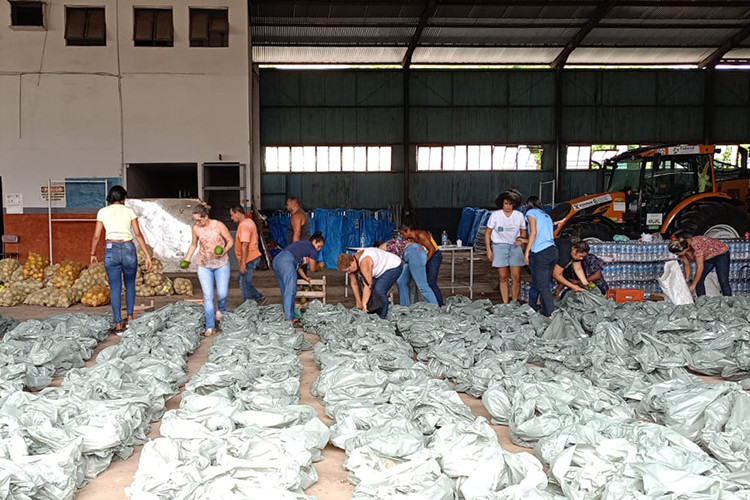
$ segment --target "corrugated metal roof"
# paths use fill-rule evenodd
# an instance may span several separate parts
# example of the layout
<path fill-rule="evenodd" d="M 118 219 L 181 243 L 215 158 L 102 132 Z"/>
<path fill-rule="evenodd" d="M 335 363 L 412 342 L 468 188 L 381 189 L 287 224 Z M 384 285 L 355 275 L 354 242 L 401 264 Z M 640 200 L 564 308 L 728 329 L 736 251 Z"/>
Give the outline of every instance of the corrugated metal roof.
<path fill-rule="evenodd" d="M 605 45 L 610 46 L 633 46 L 640 47 L 669 46 L 675 47 L 720 46 L 726 39 L 739 31 L 735 29 L 718 29 L 704 30 L 686 29 L 622 28 L 595 28 L 583 41 L 582 45 L 587 46 Z"/>
<path fill-rule="evenodd" d="M 586 47 L 576 49 L 568 59 L 567 64 L 606 65 L 661 65 L 684 64 L 696 64 L 705 57 L 712 53 L 716 49 L 710 48 L 647 48 Z"/>
<path fill-rule="evenodd" d="M 723 60 L 730 61 L 734 61 L 738 60 L 750 62 L 750 48 L 741 48 L 729 51 L 724 57 Z"/>
<path fill-rule="evenodd" d="M 405 55 L 406 47 L 345 47 L 275 46 L 252 46 L 253 62 L 261 64 L 399 64 Z"/>
<path fill-rule="evenodd" d="M 560 51 L 562 47 L 544 47 L 540 48 L 526 47 L 485 48 L 481 47 L 417 47 L 412 60 L 413 64 L 481 64 L 492 65 L 496 64 L 503 65 L 548 64 Z"/>
<path fill-rule="evenodd" d="M 307 25 L 309 26 L 255 26 L 252 31 L 252 40 L 257 45 L 280 45 L 307 44 L 314 40 L 316 45 L 392 45 L 396 44 L 407 45 L 415 29 L 408 27 L 392 27 L 346 26 L 340 27 Z"/>
<path fill-rule="evenodd" d="M 442 0 L 430 9 L 426 0 L 308 0 L 252 0 L 250 4 L 250 23 L 255 61 L 266 63 L 308 62 L 367 63 L 400 63 L 411 42 L 416 41 L 413 63 L 458 64 L 547 64 L 552 63 L 567 45 L 573 50 L 567 61 L 572 64 L 695 64 L 727 43 L 732 48 L 750 47 L 750 36 L 743 40 L 735 40 L 738 33 L 746 33 L 750 22 L 750 0 L 623 0 L 607 11 L 600 10 L 604 2 L 589 0 L 500 0 L 494 1 Z M 734 60 L 750 59 L 745 51 L 731 50 L 724 58 Z M 418 39 L 414 38 L 423 15 L 426 23 Z"/>
<path fill-rule="evenodd" d="M 560 41 L 570 38 L 577 32 L 577 28 L 542 28 L 536 29 L 504 27 L 500 28 L 478 27 L 463 27 L 459 28 L 435 27 L 428 26 L 424 30 L 420 39 L 421 45 L 439 45 L 460 46 L 475 45 L 516 46 L 520 45 L 533 46 L 539 46 L 560 45 Z"/>

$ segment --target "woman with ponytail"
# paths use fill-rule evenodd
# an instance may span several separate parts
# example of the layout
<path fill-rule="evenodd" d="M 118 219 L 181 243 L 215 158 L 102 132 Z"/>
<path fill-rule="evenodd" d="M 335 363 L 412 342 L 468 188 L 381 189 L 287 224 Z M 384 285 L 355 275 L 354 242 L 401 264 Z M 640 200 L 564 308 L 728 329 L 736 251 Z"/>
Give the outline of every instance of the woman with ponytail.
<path fill-rule="evenodd" d="M 184 260 L 189 262 L 197 248 L 199 248 L 197 275 L 202 288 L 206 327 L 205 336 L 211 336 L 217 334 L 217 324 L 225 313 L 230 279 L 230 268 L 227 251 L 233 247 L 234 241 L 226 226 L 222 222 L 209 218 L 210 206 L 201 201 L 193 210 L 192 242 L 185 256 Z M 217 311 L 214 306 L 214 283 L 216 284 Z"/>
<path fill-rule="evenodd" d="M 127 321 L 132 319 L 134 313 L 137 266 L 137 254 L 133 240 L 135 236 L 146 255 L 146 267 L 149 271 L 152 265 L 151 258 L 146 248 L 146 242 L 141 232 L 135 212 L 124 204 L 127 194 L 126 190 L 119 184 L 111 188 L 107 197 L 108 206 L 99 210 L 97 214 L 97 222 L 91 246 L 90 265 L 97 263 L 96 251 L 103 231 L 105 232 L 105 242 L 104 263 L 108 278 L 111 295 L 111 305 L 114 316 L 116 333 L 122 333 L 123 325 L 121 306 L 121 293 L 123 282 L 125 286 Z"/>

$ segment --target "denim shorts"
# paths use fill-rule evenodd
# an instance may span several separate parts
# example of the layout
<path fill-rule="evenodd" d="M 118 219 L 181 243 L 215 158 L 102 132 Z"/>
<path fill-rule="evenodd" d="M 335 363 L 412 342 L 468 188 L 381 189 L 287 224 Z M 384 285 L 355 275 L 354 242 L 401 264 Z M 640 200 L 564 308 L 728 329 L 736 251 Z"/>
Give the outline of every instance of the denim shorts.
<path fill-rule="evenodd" d="M 512 266 L 513 267 L 525 265 L 524 254 L 521 246 L 513 244 L 499 243 L 492 243 L 493 258 L 492 261 L 492 267 L 496 268 Z"/>

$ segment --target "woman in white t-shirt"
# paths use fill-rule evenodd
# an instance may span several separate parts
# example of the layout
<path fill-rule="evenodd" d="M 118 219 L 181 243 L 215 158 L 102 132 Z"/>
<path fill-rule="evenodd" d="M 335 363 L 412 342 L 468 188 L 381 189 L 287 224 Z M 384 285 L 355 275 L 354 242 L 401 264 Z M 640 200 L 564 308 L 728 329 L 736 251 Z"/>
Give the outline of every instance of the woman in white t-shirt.
<path fill-rule="evenodd" d="M 376 313 L 383 319 L 387 318 L 388 306 L 388 292 L 398 279 L 403 269 L 403 262 L 397 255 L 378 248 L 370 247 L 359 251 L 354 254 L 340 254 L 337 260 L 337 266 L 339 270 L 349 273 L 353 293 L 356 303 L 356 307 L 366 313 Z M 370 295 L 378 295 L 382 304 L 377 310 L 371 310 Z M 360 290 L 358 281 L 362 281 L 362 290 Z M 356 279 L 359 274 L 360 280 Z"/>
<path fill-rule="evenodd" d="M 519 238 L 525 238 L 527 234 L 525 218 L 522 213 L 516 210 L 520 203 L 518 196 L 508 190 L 499 195 L 494 204 L 501 209 L 492 212 L 486 226 L 485 239 L 488 258 L 491 262 L 493 267 L 498 269 L 500 293 L 504 304 L 509 302 L 508 276 L 512 279 L 511 297 L 513 301 L 518 301 L 521 285 L 521 268 L 525 264 L 523 250 Z"/>
<path fill-rule="evenodd" d="M 97 264 L 96 251 L 103 231 L 105 235 L 105 242 L 104 263 L 108 278 L 111 295 L 111 304 L 116 325 L 115 330 L 117 334 L 123 331 L 123 323 L 121 313 L 121 290 L 124 282 L 125 287 L 127 319 L 131 320 L 133 316 L 135 300 L 135 285 L 137 270 L 137 256 L 133 238 L 137 239 L 141 248 L 146 249 L 146 242 L 140 230 L 135 212 L 124 204 L 127 195 L 126 191 L 122 186 L 116 185 L 111 188 L 107 197 L 108 206 L 99 210 L 97 214 L 97 222 L 94 235 L 92 239 L 90 265 Z M 145 252 L 147 270 L 151 269 L 151 256 Z"/>

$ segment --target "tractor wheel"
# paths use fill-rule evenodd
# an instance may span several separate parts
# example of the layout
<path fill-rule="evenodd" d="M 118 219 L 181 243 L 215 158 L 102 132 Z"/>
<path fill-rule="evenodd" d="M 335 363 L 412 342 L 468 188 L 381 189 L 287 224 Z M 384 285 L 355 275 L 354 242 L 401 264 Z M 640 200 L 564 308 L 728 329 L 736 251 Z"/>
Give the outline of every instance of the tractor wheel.
<path fill-rule="evenodd" d="M 566 224 L 561 233 L 562 237 L 577 238 L 592 243 L 596 243 L 604 241 L 611 241 L 615 233 L 613 229 L 610 225 L 596 221 L 582 221 L 578 222 L 573 222 Z"/>
<path fill-rule="evenodd" d="M 746 213 L 740 208 L 725 202 L 710 201 L 712 202 L 696 203 L 688 207 L 677 215 L 670 231 L 670 235 L 685 237 L 696 235 L 704 235 L 716 238 L 737 238 L 744 236 L 745 232 L 750 231 L 750 222 Z"/>

